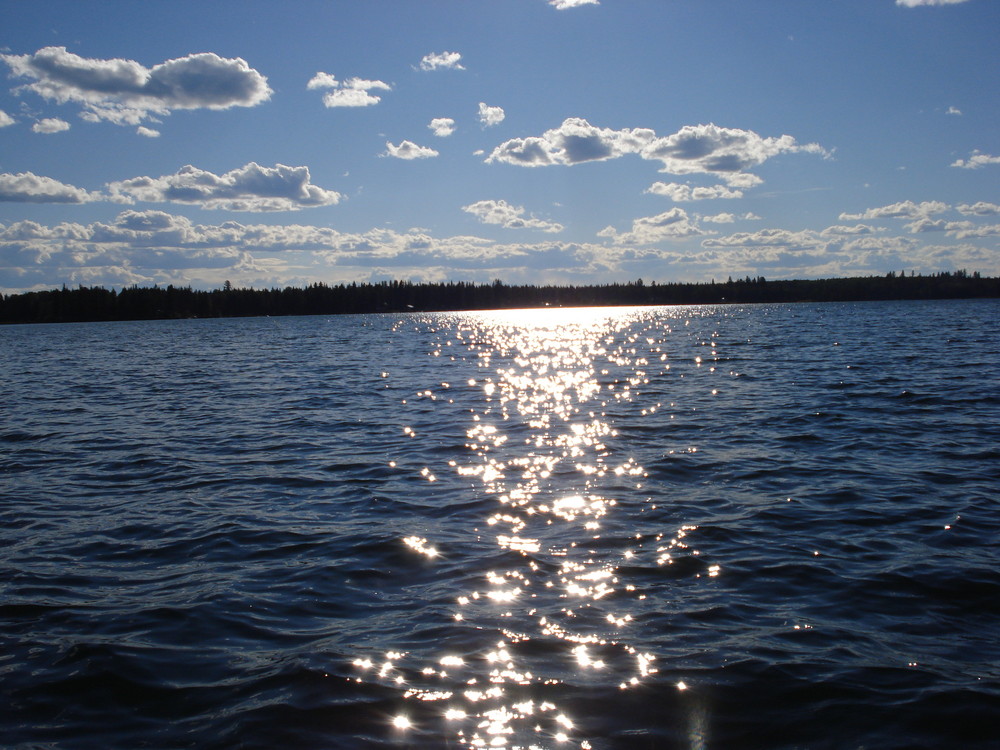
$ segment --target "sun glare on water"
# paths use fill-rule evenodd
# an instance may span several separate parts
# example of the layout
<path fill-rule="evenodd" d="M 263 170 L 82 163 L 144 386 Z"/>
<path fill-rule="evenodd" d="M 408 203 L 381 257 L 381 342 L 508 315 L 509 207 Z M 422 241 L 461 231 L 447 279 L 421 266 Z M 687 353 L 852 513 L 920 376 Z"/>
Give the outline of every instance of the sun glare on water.
<path fill-rule="evenodd" d="M 470 538 L 488 540 L 521 562 L 487 572 L 472 586 L 456 595 L 452 622 L 472 625 L 495 640 L 474 651 L 388 657 L 377 674 L 380 681 L 405 685 L 405 698 L 429 706 L 439 705 L 438 720 L 457 746 L 470 748 L 589 747 L 585 717 L 573 717 L 572 705 L 558 706 L 560 683 L 607 685 L 611 696 L 657 678 L 656 656 L 628 639 L 633 618 L 628 602 L 645 600 L 645 594 L 620 569 L 643 558 L 652 569 L 685 554 L 697 555 L 686 538 L 696 527 L 688 526 L 649 537 L 628 534 L 625 546 L 609 547 L 601 541 L 606 528 L 621 523 L 616 515 L 636 511 L 634 493 L 627 511 L 610 487 L 641 491 L 648 474 L 631 456 L 617 456 L 610 446 L 617 436 L 613 414 L 633 409 L 645 415 L 658 411 L 663 404 L 633 404 L 651 377 L 661 376 L 671 368 L 661 344 L 669 330 L 644 330 L 641 309 L 590 308 L 480 312 L 454 315 L 435 331 L 441 340 L 436 349 L 477 368 L 466 384 L 479 403 L 468 412 L 465 451 L 442 467 L 424 467 L 422 476 L 449 470 L 493 501 L 493 507 L 470 532 Z M 434 564 L 442 556 L 429 531 L 404 537 L 405 548 Z M 376 675 L 377 661 L 354 662 L 364 674 Z M 402 713 L 392 721 L 399 731 L 411 727 L 410 719 Z M 417 396 L 451 404 L 429 390 Z M 714 564 L 706 575 L 719 576 L 721 567 Z"/>

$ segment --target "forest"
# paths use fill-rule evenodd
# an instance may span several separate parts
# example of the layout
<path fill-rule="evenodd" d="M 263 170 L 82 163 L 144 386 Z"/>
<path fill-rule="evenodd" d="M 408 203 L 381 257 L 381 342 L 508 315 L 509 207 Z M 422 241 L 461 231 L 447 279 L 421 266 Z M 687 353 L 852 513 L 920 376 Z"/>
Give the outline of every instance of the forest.
<path fill-rule="evenodd" d="M 0 295 L 0 323 L 37 323 L 226 317 L 355 314 L 558 307 L 769 303 L 941 299 L 1000 297 L 1000 279 L 962 271 L 922 275 L 890 272 L 883 276 L 769 281 L 761 277 L 699 283 L 644 283 L 642 279 L 625 283 L 573 286 L 508 285 L 499 280 L 486 284 L 463 282 L 423 283 L 392 281 L 330 285 L 323 283 L 279 289 L 236 288 L 227 281 L 221 289 L 205 290 L 174 286 L 128 287 L 119 290 L 96 287 L 78 287 Z"/>

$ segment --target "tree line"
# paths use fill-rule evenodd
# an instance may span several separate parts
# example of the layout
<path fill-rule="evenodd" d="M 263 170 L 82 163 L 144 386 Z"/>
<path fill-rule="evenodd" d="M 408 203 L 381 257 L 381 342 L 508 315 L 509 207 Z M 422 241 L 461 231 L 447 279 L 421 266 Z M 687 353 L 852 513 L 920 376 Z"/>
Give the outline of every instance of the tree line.
<path fill-rule="evenodd" d="M 330 285 L 323 283 L 279 289 L 234 288 L 228 281 L 222 289 L 198 290 L 188 287 L 128 287 L 118 290 L 99 287 L 80 287 L 0 295 L 0 323 L 35 323 L 187 318 L 351 314 L 554 307 L 849 301 L 1000 297 L 1000 278 L 983 277 L 977 272 L 957 271 L 923 275 L 890 272 L 884 276 L 769 281 L 760 277 L 698 283 L 644 283 L 642 279 L 625 283 L 556 286 L 508 285 L 499 280 L 489 284 L 462 282 L 426 283 L 391 281 Z"/>

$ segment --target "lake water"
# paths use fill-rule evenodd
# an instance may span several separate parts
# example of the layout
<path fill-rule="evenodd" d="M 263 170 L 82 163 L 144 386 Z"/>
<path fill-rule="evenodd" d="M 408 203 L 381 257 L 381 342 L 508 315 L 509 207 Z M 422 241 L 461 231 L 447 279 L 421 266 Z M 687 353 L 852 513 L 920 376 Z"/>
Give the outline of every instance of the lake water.
<path fill-rule="evenodd" d="M 1 327 L 0 520 L 0 745 L 13 748 L 994 748 L 1000 728 L 1000 300 L 976 301 L 561 310 L 107 323 Z"/>

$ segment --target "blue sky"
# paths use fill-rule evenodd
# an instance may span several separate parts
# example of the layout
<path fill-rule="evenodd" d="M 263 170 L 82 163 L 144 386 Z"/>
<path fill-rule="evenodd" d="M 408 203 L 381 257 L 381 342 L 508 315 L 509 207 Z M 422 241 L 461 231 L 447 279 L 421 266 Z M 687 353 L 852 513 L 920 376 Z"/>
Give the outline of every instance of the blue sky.
<path fill-rule="evenodd" d="M 78 285 L 280 286 L 390 279 L 576 283 L 703 281 L 733 277 L 806 278 L 965 269 L 1000 276 L 1000 4 L 992 0 L 421 0 L 258 2 L 27 2 L 0 1 L 0 292 Z"/>

